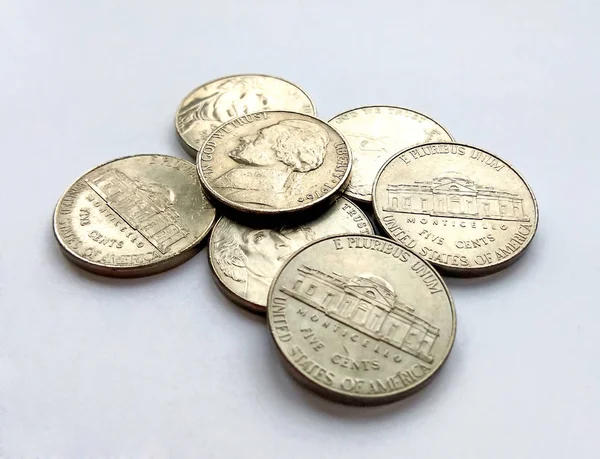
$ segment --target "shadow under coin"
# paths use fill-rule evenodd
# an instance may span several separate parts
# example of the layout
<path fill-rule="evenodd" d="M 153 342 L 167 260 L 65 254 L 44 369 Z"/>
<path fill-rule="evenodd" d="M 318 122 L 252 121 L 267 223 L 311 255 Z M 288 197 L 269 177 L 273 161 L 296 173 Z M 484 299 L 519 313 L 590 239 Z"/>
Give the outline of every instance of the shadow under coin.
<path fill-rule="evenodd" d="M 168 135 L 169 151 L 170 152 L 166 154 L 171 154 L 180 158 L 191 162 L 195 164 L 196 162 L 196 155 L 190 154 L 184 146 L 177 133 L 174 126 L 171 129 L 170 135 Z"/>
<path fill-rule="evenodd" d="M 259 323 L 266 327 L 266 316 L 262 314 L 256 313 L 235 303 L 225 295 L 218 284 L 218 280 L 214 278 L 214 273 L 210 272 L 209 274 L 211 278 L 208 284 L 209 294 L 212 297 L 220 298 L 220 301 L 211 302 L 211 305 L 215 305 L 215 307 L 222 307 L 222 303 L 227 304 L 226 308 L 233 313 L 244 315 L 247 319 L 257 323 Z M 206 263 L 211 263 L 208 259 Z"/>
<path fill-rule="evenodd" d="M 100 284 L 109 285 L 113 288 L 127 288 L 133 286 L 144 285 L 157 282 L 157 276 L 160 276 L 161 282 L 166 281 L 172 276 L 178 276 L 177 270 L 183 265 L 190 262 L 199 256 L 199 252 L 189 259 L 178 265 L 163 271 L 137 277 L 120 277 L 103 275 L 87 270 L 70 260 L 69 258 L 57 244 L 53 235 L 51 235 L 46 238 L 52 238 L 51 245 L 53 246 L 52 255 L 52 264 L 56 266 L 61 266 L 72 274 L 78 281 L 88 281 Z"/>
<path fill-rule="evenodd" d="M 362 406 L 346 404 L 321 396 L 301 384 L 287 370 L 282 358 L 271 339 L 269 353 L 271 357 L 269 360 L 268 371 L 276 381 L 277 386 L 286 389 L 285 398 L 296 403 L 309 406 L 332 418 L 353 422 L 362 423 L 366 420 L 375 421 L 379 419 L 397 418 L 407 416 L 412 416 L 413 411 L 422 410 L 427 406 L 429 410 L 433 406 L 441 403 L 444 395 L 443 385 L 450 384 L 453 372 L 451 367 L 455 367 L 460 357 L 456 355 L 458 349 L 453 350 L 449 358 L 455 362 L 446 362 L 420 389 L 401 399 L 386 404 L 370 406 L 366 405 Z"/>

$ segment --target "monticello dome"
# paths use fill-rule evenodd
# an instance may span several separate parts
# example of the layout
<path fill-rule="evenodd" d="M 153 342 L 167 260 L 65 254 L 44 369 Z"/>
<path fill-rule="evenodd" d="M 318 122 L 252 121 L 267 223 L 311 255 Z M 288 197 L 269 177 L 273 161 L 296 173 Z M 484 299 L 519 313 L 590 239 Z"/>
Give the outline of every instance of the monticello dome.
<path fill-rule="evenodd" d="M 449 181 L 455 181 L 472 182 L 472 180 L 466 176 L 457 172 L 449 171 L 450 172 L 445 172 L 435 177 L 434 180 L 439 182 L 448 180 Z"/>
<path fill-rule="evenodd" d="M 394 289 L 390 283 L 384 279 L 378 276 L 368 273 L 364 273 L 353 277 L 350 281 L 349 285 L 355 285 L 379 287 L 383 287 L 384 291 L 390 295 L 390 296 L 394 296 Z M 381 289 L 377 289 L 382 293 Z"/>

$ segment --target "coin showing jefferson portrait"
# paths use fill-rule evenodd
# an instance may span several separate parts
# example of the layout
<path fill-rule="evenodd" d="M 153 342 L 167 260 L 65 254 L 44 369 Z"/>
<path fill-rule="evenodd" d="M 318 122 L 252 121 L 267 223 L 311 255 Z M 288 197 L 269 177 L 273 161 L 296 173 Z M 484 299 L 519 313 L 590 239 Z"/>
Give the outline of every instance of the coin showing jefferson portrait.
<path fill-rule="evenodd" d="M 203 187 L 212 198 L 238 212 L 273 215 L 307 210 L 321 204 L 333 201 L 342 191 L 349 178 L 351 166 L 351 155 L 344 140 L 338 132 L 326 123 L 312 116 L 291 112 L 269 112 L 265 111 L 233 119 L 215 130 L 201 148 L 197 160 L 198 171 Z"/>
<path fill-rule="evenodd" d="M 315 115 L 316 111 L 313 103 L 309 96 L 301 89 L 292 83 L 280 78 L 264 75 L 247 74 L 224 77 L 207 83 L 195 89 L 184 98 L 177 111 L 176 118 L 176 128 L 181 144 L 187 152 L 195 158 L 198 151 L 204 142 L 213 131 L 222 124 L 234 118 L 251 113 L 268 110 L 286 110 Z"/>
<path fill-rule="evenodd" d="M 103 275 L 121 277 L 134 277 L 154 274 L 179 265 L 198 252 L 200 243 L 209 232 L 215 221 L 215 210 L 202 191 L 194 164 L 174 157 L 154 154 L 147 154 L 120 158 L 101 165 L 84 174 L 63 195 L 56 206 L 53 222 L 55 236 L 64 253 L 71 261 L 88 270 Z"/>
<path fill-rule="evenodd" d="M 392 156 L 396 153 L 407 148 L 421 143 L 454 141 L 452 137 L 448 131 L 437 122 L 427 116 L 415 111 L 404 108 L 392 106 L 366 106 L 347 111 L 336 116 L 329 121 L 346 139 L 353 155 L 353 166 L 351 179 L 345 191 L 345 195 L 359 202 L 370 203 L 372 199 L 371 193 L 374 180 L 381 166 Z"/>
<path fill-rule="evenodd" d="M 273 281 L 269 294 L 267 313 L 270 332 L 286 366 L 297 380 L 312 390 L 338 401 L 355 404 L 380 404 L 394 401 L 422 388 L 437 373 L 449 354 L 455 338 L 456 320 L 454 305 L 444 281 L 428 262 L 395 242 L 381 237 L 356 234 L 329 237 L 313 242 L 297 252 L 285 263 Z"/>
<path fill-rule="evenodd" d="M 387 235 L 425 258 L 447 274 L 459 276 L 473 276 L 489 274 L 507 266 L 521 256 L 534 237 L 538 224 L 538 208 L 533 192 L 518 172 L 502 159 L 477 147 L 458 143 L 431 143 L 407 149 L 391 158 L 381 169 L 375 181 L 373 196 L 374 210 L 377 222 Z"/>
<path fill-rule="evenodd" d="M 276 273 L 283 263 L 298 249 L 319 238 L 332 235 L 348 233 L 374 234 L 373 226 L 368 218 L 357 205 L 346 199 L 340 197 L 326 212 L 316 219 L 299 226 L 270 229 L 254 228 L 237 223 L 226 217 L 221 217 L 217 222 L 211 234 L 209 245 L 209 259 L 213 273 L 223 291 L 236 303 L 254 312 L 265 313 L 269 288 Z"/>

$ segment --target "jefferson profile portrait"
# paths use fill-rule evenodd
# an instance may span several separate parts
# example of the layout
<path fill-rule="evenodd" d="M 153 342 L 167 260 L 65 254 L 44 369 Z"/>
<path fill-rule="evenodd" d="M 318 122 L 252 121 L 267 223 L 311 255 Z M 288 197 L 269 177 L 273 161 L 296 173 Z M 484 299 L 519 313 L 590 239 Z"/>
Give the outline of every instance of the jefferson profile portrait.
<path fill-rule="evenodd" d="M 270 109 L 268 99 L 260 78 L 252 77 L 233 77 L 225 80 L 214 87 L 208 85 L 209 90 L 205 96 L 194 98 L 181 108 L 177 121 L 181 133 L 191 135 L 197 143 L 204 139 L 213 131 L 222 124 L 234 118 L 247 114 Z"/>
<path fill-rule="evenodd" d="M 214 258 L 219 268 L 224 275 L 235 282 L 227 285 L 234 292 L 246 299 L 255 303 L 265 305 L 269 289 L 274 276 L 285 260 L 291 256 L 294 252 L 316 238 L 314 231 L 308 227 L 298 227 L 278 230 L 268 229 L 257 229 L 239 226 L 224 218 L 219 229 L 212 234 L 215 239 Z"/>
<path fill-rule="evenodd" d="M 319 168 L 323 163 L 330 139 L 325 129 L 314 123 L 302 120 L 285 120 L 263 128 L 255 134 L 241 137 L 237 146 L 227 154 L 241 167 L 235 167 L 214 180 L 211 185 L 225 198 L 240 203 L 254 204 L 260 207 L 275 208 L 285 205 L 286 197 L 292 193 L 303 174 Z"/>

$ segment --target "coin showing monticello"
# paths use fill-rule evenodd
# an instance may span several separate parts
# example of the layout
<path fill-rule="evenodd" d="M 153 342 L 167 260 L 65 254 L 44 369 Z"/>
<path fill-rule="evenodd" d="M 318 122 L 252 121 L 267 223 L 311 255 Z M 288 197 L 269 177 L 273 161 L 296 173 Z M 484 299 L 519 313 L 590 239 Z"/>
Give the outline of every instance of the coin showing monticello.
<path fill-rule="evenodd" d="M 280 270 L 271 287 L 268 302 L 268 317 L 271 334 L 292 375 L 308 387 L 335 400 L 357 404 L 376 404 L 390 402 L 407 395 L 422 387 L 437 372 L 448 356 L 455 338 L 456 322 L 454 306 L 444 281 L 429 263 L 397 243 L 381 237 L 355 234 L 324 238 L 298 251 Z"/>
<path fill-rule="evenodd" d="M 408 149 L 395 155 L 381 168 L 374 186 L 374 210 L 379 225 L 387 235 L 427 259 L 436 266 L 453 275 L 483 275 L 499 270 L 517 259 L 529 245 L 536 231 L 538 222 L 538 207 L 532 191 L 517 171 L 499 157 L 475 147 L 454 143 L 431 143 Z"/>
<path fill-rule="evenodd" d="M 194 164 L 177 158 L 161 155 L 139 155 L 118 159 L 102 165 L 86 173 L 69 188 L 58 202 L 54 216 L 54 232 L 61 247 L 70 260 L 89 270 L 100 274 L 125 277 L 152 274 L 175 266 L 185 261 L 197 252 L 196 247 L 208 233 L 215 221 L 215 210 L 202 191 Z"/>

